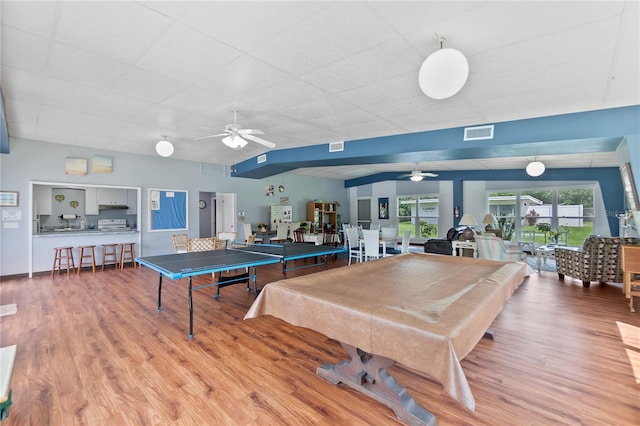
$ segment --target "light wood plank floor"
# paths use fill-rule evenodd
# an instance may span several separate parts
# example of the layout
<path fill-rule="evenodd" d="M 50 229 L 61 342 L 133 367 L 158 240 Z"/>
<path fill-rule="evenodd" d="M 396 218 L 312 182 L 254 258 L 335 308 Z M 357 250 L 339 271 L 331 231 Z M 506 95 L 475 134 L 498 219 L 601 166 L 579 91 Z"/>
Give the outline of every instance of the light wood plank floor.
<path fill-rule="evenodd" d="M 68 278 L 64 275 L 5 280 L 0 284 L 0 303 L 17 303 L 17 314 L 0 318 L 0 345 L 18 344 L 13 380 L 14 404 L 4 425 L 97 425 L 162 424 L 209 425 L 400 425 L 390 409 L 344 386 L 334 386 L 315 375 L 317 365 L 338 361 L 346 356 L 339 344 L 314 331 L 293 327 L 270 316 L 243 322 L 242 318 L 254 299 L 241 284 L 222 289 L 219 302 L 213 298 L 215 288 L 194 292 L 195 338 L 188 339 L 187 280 L 164 280 L 163 312 L 156 312 L 157 274 L 149 269 L 129 267 L 122 271 L 88 272 Z M 491 326 L 496 332 L 496 341 L 484 340 L 461 362 L 477 402 L 473 413 L 449 397 L 439 384 L 397 365 L 389 371 L 404 385 L 417 402 L 434 413 L 440 425 L 640 425 L 640 313 L 630 313 L 618 283 L 584 289 L 578 280 L 558 281 L 556 273 L 543 272 L 526 279 Z M 266 266 L 257 270 L 260 285 L 280 278 L 278 266 Z M 291 276 L 313 273 L 315 268 L 293 272 Z M 347 264 L 342 258 L 332 264 L 332 268 Z M 196 283 L 206 283 L 206 277 L 198 277 Z"/>

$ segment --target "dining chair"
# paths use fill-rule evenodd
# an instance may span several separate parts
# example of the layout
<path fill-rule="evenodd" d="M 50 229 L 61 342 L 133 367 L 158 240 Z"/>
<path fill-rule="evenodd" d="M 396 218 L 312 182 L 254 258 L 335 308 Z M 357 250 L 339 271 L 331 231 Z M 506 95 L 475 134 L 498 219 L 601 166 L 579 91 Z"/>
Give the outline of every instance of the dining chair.
<path fill-rule="evenodd" d="M 214 250 L 215 243 L 216 239 L 215 237 L 207 237 L 201 238 L 198 237 L 194 238 L 188 238 L 188 252 L 192 252 L 207 251 Z"/>
<path fill-rule="evenodd" d="M 357 263 L 362 261 L 362 255 L 363 251 L 360 245 L 360 241 L 357 228 L 347 228 L 346 232 L 348 244 L 349 259 L 348 263 L 350 266 L 352 258 L 356 259 Z"/>
<path fill-rule="evenodd" d="M 253 233 L 251 224 L 249 223 L 243 223 L 243 227 L 244 233 L 245 242 L 248 242 L 250 236 L 253 236 L 254 243 L 262 243 L 263 239 L 258 237 Z"/>
<path fill-rule="evenodd" d="M 403 234 L 401 249 L 401 253 L 408 253 L 409 251 L 410 238 L 411 234 L 411 230 L 405 230 Z"/>
<path fill-rule="evenodd" d="M 373 259 L 377 259 L 381 257 L 380 252 L 380 235 L 378 229 L 372 229 L 366 230 L 366 229 L 362 231 L 363 233 L 363 237 L 364 247 L 363 260 L 368 261 Z"/>
<path fill-rule="evenodd" d="M 629 308 L 631 312 L 635 312 L 633 301 L 633 296 L 640 297 L 640 246 L 624 245 L 621 248 L 621 268 L 623 272 L 623 286 L 625 297 L 629 299 Z"/>
<path fill-rule="evenodd" d="M 217 235 L 217 240 L 225 240 L 233 242 L 235 242 L 237 238 L 237 233 L 235 232 L 218 232 Z"/>
<path fill-rule="evenodd" d="M 304 233 L 303 229 L 299 228 L 293 230 L 293 242 L 296 243 L 305 243 L 304 238 Z"/>
<path fill-rule="evenodd" d="M 276 243 L 285 243 L 289 241 L 288 238 L 288 223 L 278 223 L 277 225 L 275 237 L 271 238 L 269 242 Z"/>
<path fill-rule="evenodd" d="M 289 233 L 292 237 L 294 231 L 301 228 L 301 222 L 292 222 L 290 223 L 289 224 Z"/>
<path fill-rule="evenodd" d="M 188 234 L 184 233 L 186 234 L 176 234 L 172 235 L 172 239 L 174 251 L 176 253 L 184 253 L 188 251 Z"/>

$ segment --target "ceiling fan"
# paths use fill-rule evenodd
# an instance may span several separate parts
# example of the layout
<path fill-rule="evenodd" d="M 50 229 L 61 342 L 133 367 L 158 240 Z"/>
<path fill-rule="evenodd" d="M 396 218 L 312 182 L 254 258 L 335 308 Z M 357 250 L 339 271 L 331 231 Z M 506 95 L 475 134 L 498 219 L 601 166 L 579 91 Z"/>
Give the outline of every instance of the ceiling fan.
<path fill-rule="evenodd" d="M 410 177 L 410 180 L 415 181 L 415 182 L 423 180 L 424 177 L 436 177 L 439 175 L 434 173 L 428 172 L 422 172 L 416 169 L 417 170 L 414 170 L 409 174 L 400 175 L 399 177 Z"/>
<path fill-rule="evenodd" d="M 234 123 L 225 125 L 224 133 L 210 135 L 194 139 L 196 141 L 210 138 L 221 137 L 224 144 L 233 149 L 241 149 L 248 144 L 247 140 L 249 140 L 265 146 L 269 148 L 273 148 L 277 145 L 271 142 L 255 136 L 264 134 L 261 130 L 255 129 L 244 129 L 236 122 L 236 110 L 234 110 Z"/>

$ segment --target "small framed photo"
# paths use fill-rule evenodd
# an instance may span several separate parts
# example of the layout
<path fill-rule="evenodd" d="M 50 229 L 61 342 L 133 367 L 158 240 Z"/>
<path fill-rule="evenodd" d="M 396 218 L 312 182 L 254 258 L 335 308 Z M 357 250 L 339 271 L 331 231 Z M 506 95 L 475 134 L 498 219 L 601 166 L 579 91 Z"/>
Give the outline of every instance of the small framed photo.
<path fill-rule="evenodd" d="M 19 192 L 15 191 L 0 191 L 0 207 L 19 207 Z"/>
<path fill-rule="evenodd" d="M 388 212 L 389 204 L 389 199 L 385 197 L 386 198 L 378 198 L 378 219 L 389 219 L 389 210 Z"/>

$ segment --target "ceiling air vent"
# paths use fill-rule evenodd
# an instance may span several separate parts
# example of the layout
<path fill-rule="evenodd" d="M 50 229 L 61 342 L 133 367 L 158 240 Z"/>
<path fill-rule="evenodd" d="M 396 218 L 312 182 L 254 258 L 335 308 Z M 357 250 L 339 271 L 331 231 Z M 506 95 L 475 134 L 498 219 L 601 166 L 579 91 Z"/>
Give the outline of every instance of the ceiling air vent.
<path fill-rule="evenodd" d="M 344 141 L 340 141 L 342 142 L 338 142 L 330 143 L 329 146 L 329 152 L 337 152 L 344 151 Z"/>
<path fill-rule="evenodd" d="M 267 157 L 266 154 L 262 154 L 257 157 L 257 163 L 259 164 L 263 163 L 267 161 Z"/>
<path fill-rule="evenodd" d="M 487 126 L 466 127 L 464 130 L 464 141 L 471 141 L 478 140 L 493 139 L 494 135 L 494 125 L 485 125 Z"/>

